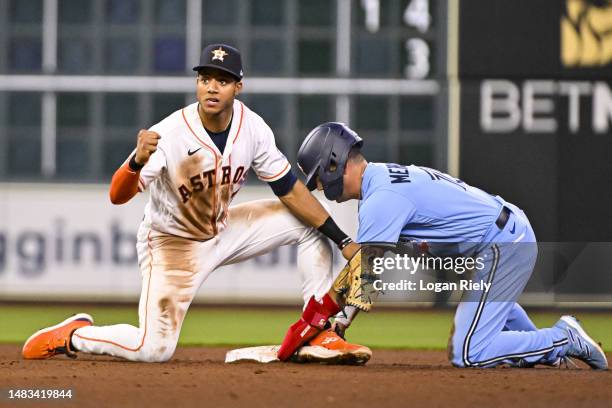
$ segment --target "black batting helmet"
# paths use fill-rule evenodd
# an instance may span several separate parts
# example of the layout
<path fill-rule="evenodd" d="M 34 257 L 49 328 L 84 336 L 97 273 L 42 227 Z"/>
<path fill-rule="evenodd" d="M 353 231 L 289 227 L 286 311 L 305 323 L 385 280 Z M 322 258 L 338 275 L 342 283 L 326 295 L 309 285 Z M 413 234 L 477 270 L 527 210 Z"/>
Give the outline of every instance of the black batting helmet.
<path fill-rule="evenodd" d="M 351 129 L 343 123 L 335 122 L 328 122 L 320 125 L 313 129 L 305 138 L 298 152 L 297 160 L 300 168 L 306 177 L 306 185 L 312 192 L 316 187 L 317 175 L 321 182 L 326 197 L 330 200 L 336 200 L 343 192 L 343 174 L 351 147 L 361 147 L 363 143 L 362 139 Z"/>

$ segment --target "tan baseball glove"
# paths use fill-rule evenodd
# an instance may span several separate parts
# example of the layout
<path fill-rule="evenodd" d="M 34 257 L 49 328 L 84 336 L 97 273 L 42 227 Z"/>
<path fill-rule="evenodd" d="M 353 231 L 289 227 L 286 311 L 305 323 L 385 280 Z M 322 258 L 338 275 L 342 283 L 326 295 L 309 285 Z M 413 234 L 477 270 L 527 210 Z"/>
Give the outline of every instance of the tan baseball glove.
<path fill-rule="evenodd" d="M 362 252 L 369 252 L 362 247 L 354 255 L 340 272 L 332 285 L 332 290 L 336 293 L 338 298 L 344 300 L 345 304 L 353 306 L 363 311 L 367 312 L 371 309 L 373 301 L 375 300 L 377 293 L 373 286 L 373 282 L 379 278 L 372 271 L 369 260 L 369 256 L 363 255 L 362 257 Z M 366 261 L 362 263 L 362 259 Z"/>

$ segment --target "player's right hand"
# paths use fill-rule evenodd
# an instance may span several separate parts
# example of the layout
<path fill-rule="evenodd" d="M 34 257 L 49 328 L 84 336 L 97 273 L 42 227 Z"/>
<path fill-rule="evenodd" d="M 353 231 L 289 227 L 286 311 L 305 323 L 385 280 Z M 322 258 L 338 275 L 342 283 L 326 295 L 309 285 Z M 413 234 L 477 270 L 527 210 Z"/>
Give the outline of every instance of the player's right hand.
<path fill-rule="evenodd" d="M 135 156 L 135 160 L 137 164 L 144 165 L 147 163 L 151 156 L 157 149 L 158 142 L 161 137 L 158 133 L 144 129 L 141 129 L 138 134 L 137 139 L 137 147 Z"/>
<path fill-rule="evenodd" d="M 351 242 L 341 250 L 342 254 L 346 260 L 349 260 L 353 258 L 353 257 L 361 247 L 359 243 Z"/>

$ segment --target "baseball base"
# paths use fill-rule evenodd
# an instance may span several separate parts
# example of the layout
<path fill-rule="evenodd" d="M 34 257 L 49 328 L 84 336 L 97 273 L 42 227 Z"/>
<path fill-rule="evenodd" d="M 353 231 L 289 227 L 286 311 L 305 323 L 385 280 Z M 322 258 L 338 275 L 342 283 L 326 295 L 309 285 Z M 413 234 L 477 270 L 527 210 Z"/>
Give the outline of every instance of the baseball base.
<path fill-rule="evenodd" d="M 225 363 L 254 362 L 264 363 L 279 362 L 277 355 L 280 345 L 271 345 L 265 346 L 250 347 L 231 350 L 226 353 Z M 338 351 L 328 349 L 318 346 L 303 346 L 298 351 L 289 361 L 300 363 L 313 362 L 336 364 L 343 363 Z"/>

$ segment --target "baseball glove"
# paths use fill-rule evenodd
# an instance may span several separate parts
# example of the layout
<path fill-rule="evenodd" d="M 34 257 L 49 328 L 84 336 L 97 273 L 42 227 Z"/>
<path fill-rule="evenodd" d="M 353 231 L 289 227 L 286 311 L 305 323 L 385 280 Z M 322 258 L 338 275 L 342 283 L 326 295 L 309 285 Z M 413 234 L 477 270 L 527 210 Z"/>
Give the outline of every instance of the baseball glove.
<path fill-rule="evenodd" d="M 365 249 L 361 247 L 340 272 L 332 285 L 332 290 L 342 298 L 344 299 L 345 304 L 353 306 L 368 313 L 378 292 L 374 289 L 373 283 L 378 277 L 373 272 L 369 262 L 362 263 L 362 253 Z M 364 254 L 363 259 L 369 259 Z"/>

